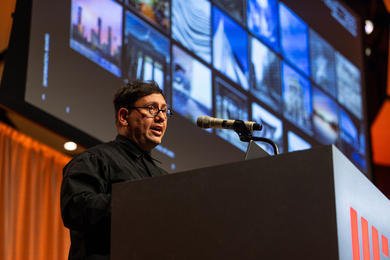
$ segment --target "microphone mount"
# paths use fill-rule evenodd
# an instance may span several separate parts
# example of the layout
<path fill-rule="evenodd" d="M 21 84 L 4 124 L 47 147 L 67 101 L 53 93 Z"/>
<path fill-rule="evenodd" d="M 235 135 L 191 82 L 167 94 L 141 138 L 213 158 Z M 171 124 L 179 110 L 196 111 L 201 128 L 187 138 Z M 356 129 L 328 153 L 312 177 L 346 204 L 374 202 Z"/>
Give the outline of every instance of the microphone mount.
<path fill-rule="evenodd" d="M 267 138 L 261 137 L 256 137 L 252 135 L 252 133 L 242 120 L 236 120 L 234 124 L 235 130 L 234 130 L 238 135 L 241 141 L 243 142 L 258 141 L 265 142 L 269 144 L 273 147 L 274 151 L 274 155 L 275 155 L 279 154 L 279 150 L 277 144 L 273 141 Z"/>

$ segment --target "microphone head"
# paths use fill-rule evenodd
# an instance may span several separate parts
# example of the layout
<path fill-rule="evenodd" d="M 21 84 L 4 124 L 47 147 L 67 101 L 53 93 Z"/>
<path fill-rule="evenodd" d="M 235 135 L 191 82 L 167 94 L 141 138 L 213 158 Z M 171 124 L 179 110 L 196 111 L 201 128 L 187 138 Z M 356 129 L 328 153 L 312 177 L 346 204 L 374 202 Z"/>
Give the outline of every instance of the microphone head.
<path fill-rule="evenodd" d="M 201 128 L 209 128 L 210 126 L 209 127 L 210 120 L 211 118 L 207 116 L 201 116 L 197 118 L 197 126 Z"/>

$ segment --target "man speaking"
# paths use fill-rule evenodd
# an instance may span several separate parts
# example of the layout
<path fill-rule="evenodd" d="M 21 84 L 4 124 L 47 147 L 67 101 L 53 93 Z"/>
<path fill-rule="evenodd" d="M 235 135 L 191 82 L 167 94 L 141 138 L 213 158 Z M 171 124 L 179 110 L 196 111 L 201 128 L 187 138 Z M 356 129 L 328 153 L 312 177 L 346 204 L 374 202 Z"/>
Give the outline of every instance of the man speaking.
<path fill-rule="evenodd" d="M 137 80 L 126 84 L 118 90 L 114 97 L 115 117 L 118 134 L 115 140 L 88 149 L 71 160 L 64 168 L 60 197 L 62 218 L 65 226 L 70 229 L 71 247 L 69 253 L 69 259 L 110 259 L 111 207 L 111 188 L 114 183 L 163 175 L 168 173 L 156 165 L 156 161 L 151 156 L 150 151 L 160 144 L 167 127 L 167 121 L 171 114 L 161 90 L 154 81 L 145 82 Z"/>

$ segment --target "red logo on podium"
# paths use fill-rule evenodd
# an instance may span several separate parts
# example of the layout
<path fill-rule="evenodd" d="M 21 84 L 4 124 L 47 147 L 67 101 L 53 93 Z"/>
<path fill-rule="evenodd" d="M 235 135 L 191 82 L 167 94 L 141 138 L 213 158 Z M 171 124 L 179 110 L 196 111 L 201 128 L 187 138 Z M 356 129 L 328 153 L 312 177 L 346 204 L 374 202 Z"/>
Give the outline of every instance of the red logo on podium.
<path fill-rule="evenodd" d="M 350 208 L 351 222 L 352 244 L 353 256 L 353 260 L 361 260 L 360 256 L 359 235 L 358 216 L 356 211 L 352 207 Z M 370 260 L 370 251 L 369 230 L 369 226 L 367 220 L 361 217 L 362 240 L 362 246 L 363 260 Z M 377 229 L 373 226 L 371 226 L 372 242 L 373 256 L 373 260 L 380 260 L 380 249 L 379 234 Z M 388 239 L 383 235 L 381 235 L 382 253 L 387 257 L 389 257 L 389 250 Z"/>

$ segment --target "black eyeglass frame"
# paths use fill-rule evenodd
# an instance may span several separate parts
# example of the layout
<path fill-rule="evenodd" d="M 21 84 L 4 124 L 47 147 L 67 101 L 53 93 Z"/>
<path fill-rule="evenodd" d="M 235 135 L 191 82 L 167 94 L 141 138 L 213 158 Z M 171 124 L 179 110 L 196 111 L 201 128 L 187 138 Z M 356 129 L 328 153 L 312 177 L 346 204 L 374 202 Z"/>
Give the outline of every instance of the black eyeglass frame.
<path fill-rule="evenodd" d="M 165 118 L 166 119 L 170 118 L 173 114 L 171 111 L 172 110 L 166 109 L 158 109 L 158 111 L 154 114 L 153 115 L 152 110 L 156 108 L 155 106 L 151 105 L 152 106 L 144 107 L 126 107 L 126 109 L 133 109 L 142 108 L 146 108 L 148 109 L 150 114 L 154 117 L 156 117 L 160 112 L 161 111 Z"/>

